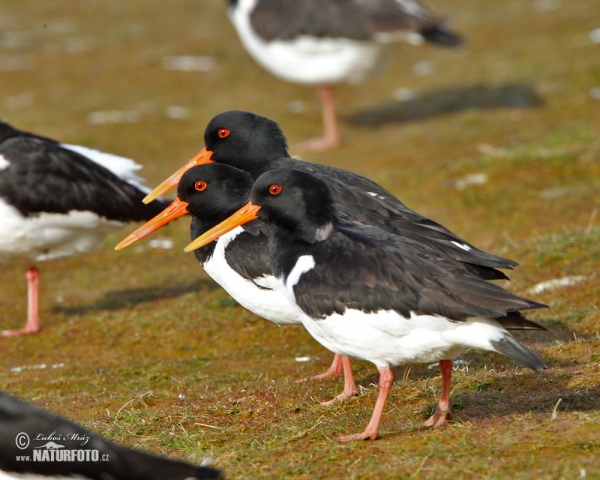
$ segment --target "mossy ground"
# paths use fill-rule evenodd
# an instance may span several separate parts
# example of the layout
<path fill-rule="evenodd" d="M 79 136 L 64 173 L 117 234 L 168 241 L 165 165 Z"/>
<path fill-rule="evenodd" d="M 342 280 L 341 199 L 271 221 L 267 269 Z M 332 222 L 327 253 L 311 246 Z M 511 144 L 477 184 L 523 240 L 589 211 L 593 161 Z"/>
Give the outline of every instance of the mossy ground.
<path fill-rule="evenodd" d="M 470 351 L 462 358 L 470 363 L 454 372 L 452 398 L 456 422 L 438 431 L 421 431 L 418 426 L 434 407 L 441 387 L 438 371 L 425 366 L 399 367 L 377 441 L 337 445 L 334 437 L 360 430 L 367 423 L 378 391 L 376 370 L 370 364 L 354 362 L 361 396 L 327 407 L 318 404 L 340 392 L 341 381 L 295 383 L 294 379 L 323 371 L 332 357 L 298 327 L 277 328 L 235 305 L 182 250 L 188 239 L 188 222 L 183 219 L 160 233 L 174 241 L 175 249 L 113 252 L 112 248 L 132 227 L 112 236 L 92 255 L 42 264 L 41 312 L 44 330 L 38 335 L 1 340 L 0 389 L 49 408 L 123 444 L 196 462 L 211 454 L 230 478 L 580 478 L 600 478 L 600 324 L 598 271 L 600 254 L 600 45 L 592 43 L 589 33 L 600 26 L 598 4 L 588 0 L 459 0 L 450 3 L 432 2 L 469 41 L 458 51 L 398 45 L 386 73 L 358 86 L 342 86 L 336 90 L 346 144 L 335 151 L 302 156 L 307 160 L 339 166 L 366 175 L 387 187 L 412 208 L 444 224 L 473 244 L 520 262 L 505 287 L 551 306 L 530 316 L 551 330 L 519 336 L 552 364 L 547 372 L 534 374 L 497 355 Z M 126 2 L 115 0 L 4 0 L 0 6 L 0 117 L 16 126 L 62 140 L 128 156 L 145 165 L 143 174 L 153 186 L 202 147 L 202 131 L 212 115 L 231 108 L 255 111 L 279 121 L 293 147 L 321 130 L 314 90 L 278 81 L 256 66 L 242 48 L 224 14 L 224 2 L 192 0 Z M 21 327 L 26 310 L 23 263 L 2 266 L 0 306 L 0 327 Z M 167 71 L 161 64 L 170 55 L 211 56 L 217 63 L 209 72 Z M 138 111 L 136 123 L 89 124 L 90 111 Z M 585 276 L 578 284 L 534 295 L 526 291 L 538 282 L 567 276 Z M 170 105 L 188 107 L 189 117 L 175 120 L 166 113 Z M 400 88 L 417 91 L 421 97 L 402 102 L 393 98 Z M 488 181 L 459 189 L 461 179 L 483 173 Z M 434 71 L 418 77 L 413 66 L 425 60 Z M 16 61 L 30 68 L 7 70 Z M 293 114 L 289 103 L 305 108 Z M 10 370 L 44 364 L 47 368 Z M 294 361 L 307 355 L 311 362 Z"/>

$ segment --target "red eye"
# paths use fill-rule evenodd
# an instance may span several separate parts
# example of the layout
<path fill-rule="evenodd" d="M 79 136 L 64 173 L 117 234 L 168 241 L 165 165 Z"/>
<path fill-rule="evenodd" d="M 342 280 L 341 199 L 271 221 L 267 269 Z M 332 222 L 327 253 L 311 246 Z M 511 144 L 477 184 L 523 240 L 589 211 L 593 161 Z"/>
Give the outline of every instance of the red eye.
<path fill-rule="evenodd" d="M 281 192 L 282 188 L 282 187 L 276 184 L 274 184 L 270 186 L 269 190 L 270 194 L 274 195 L 278 195 Z"/>
<path fill-rule="evenodd" d="M 225 138 L 229 136 L 231 132 L 230 131 L 230 130 L 223 128 L 222 128 L 218 130 L 218 136 L 221 138 Z"/>
<path fill-rule="evenodd" d="M 207 183 L 203 181 L 197 181 L 195 184 L 195 189 L 198 191 L 202 191 L 206 189 L 207 185 Z"/>

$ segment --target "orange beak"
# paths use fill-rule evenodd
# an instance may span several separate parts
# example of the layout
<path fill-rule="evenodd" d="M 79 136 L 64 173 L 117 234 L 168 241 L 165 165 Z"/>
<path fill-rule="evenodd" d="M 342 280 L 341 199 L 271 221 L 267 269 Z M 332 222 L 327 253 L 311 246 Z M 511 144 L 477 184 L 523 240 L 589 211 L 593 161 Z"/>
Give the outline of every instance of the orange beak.
<path fill-rule="evenodd" d="M 212 153 L 204 147 L 199 153 L 183 166 L 165 180 L 143 199 L 143 203 L 147 204 L 169 191 L 177 186 L 181 178 L 186 171 L 195 166 L 206 163 L 211 163 L 214 161 L 211 159 Z"/>
<path fill-rule="evenodd" d="M 204 246 L 237 227 L 258 218 L 256 214 L 261 207 L 248 202 L 247 204 L 242 207 L 228 218 L 203 234 L 185 247 L 184 251 L 188 253 Z"/>
<path fill-rule="evenodd" d="M 130 234 L 115 247 L 115 250 L 119 251 L 133 244 L 154 232 L 163 226 L 180 217 L 188 213 L 187 208 L 189 204 L 180 200 L 179 198 L 176 198 L 166 209 Z"/>

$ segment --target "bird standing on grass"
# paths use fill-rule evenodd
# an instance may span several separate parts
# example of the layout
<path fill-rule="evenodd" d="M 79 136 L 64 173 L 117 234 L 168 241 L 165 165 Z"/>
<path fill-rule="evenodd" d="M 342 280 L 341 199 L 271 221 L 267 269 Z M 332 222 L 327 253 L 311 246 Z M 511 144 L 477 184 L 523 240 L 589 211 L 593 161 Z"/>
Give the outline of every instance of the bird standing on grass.
<path fill-rule="evenodd" d="M 453 359 L 468 348 L 477 348 L 502 354 L 534 370 L 549 368 L 547 363 L 535 353 L 517 341 L 507 330 L 514 329 L 545 329 L 522 315 L 520 311 L 546 307 L 541 304 L 517 296 L 474 275 L 461 263 L 444 257 L 433 249 L 407 238 L 392 235 L 376 227 L 341 219 L 336 211 L 333 193 L 325 182 L 308 173 L 289 169 L 278 169 L 262 174 L 254 184 L 248 203 L 229 218 L 188 245 L 186 252 L 202 247 L 227 232 L 257 218 L 269 224 L 269 257 L 272 269 L 289 301 L 295 306 L 304 326 L 313 337 L 332 352 L 369 361 L 376 365 L 380 374 L 380 392 L 370 421 L 363 432 L 338 438 L 341 442 L 377 438 L 382 412 L 393 381 L 392 367 L 399 364 L 439 362 L 442 378 L 441 397 L 435 412 L 424 424 L 428 427 L 438 427 L 451 418 L 449 396 Z"/>
<path fill-rule="evenodd" d="M 244 46 L 253 59 L 272 74 L 289 82 L 317 86 L 321 102 L 324 131 L 324 136 L 307 141 L 306 147 L 311 150 L 324 150 L 338 146 L 341 142 L 333 96 L 332 86 L 341 83 L 359 83 L 379 67 L 382 58 L 381 45 L 404 39 L 415 44 L 429 42 L 444 46 L 455 46 L 462 42 L 461 38 L 447 28 L 442 20 L 414 0 L 229 0 L 229 16 Z"/>
<path fill-rule="evenodd" d="M 156 205 L 143 205 L 142 200 L 147 191 L 138 183 L 141 179 L 134 173 L 142 167 L 129 159 L 79 146 L 62 144 L 54 140 L 16 129 L 4 122 L 0 123 L 0 261 L 11 261 L 22 259 L 38 262 L 68 257 L 89 252 L 97 247 L 104 237 L 129 222 L 148 220 L 161 211 L 168 203 L 161 201 Z M 0 337 L 39 332 L 39 271 L 35 264 L 27 268 L 28 302 L 27 322 L 24 328 L 0 332 Z"/>

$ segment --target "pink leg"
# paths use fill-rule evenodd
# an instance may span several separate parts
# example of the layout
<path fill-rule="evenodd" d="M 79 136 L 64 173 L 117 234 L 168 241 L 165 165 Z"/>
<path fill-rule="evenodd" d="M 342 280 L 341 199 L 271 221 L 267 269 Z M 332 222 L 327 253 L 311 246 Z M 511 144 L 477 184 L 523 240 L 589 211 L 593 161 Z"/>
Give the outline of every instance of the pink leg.
<path fill-rule="evenodd" d="M 323 136 L 309 140 L 305 143 L 305 147 L 309 150 L 314 151 L 322 151 L 336 147 L 342 143 L 338 128 L 337 116 L 333 96 L 333 89 L 329 86 L 323 86 L 318 88 L 318 94 L 321 101 L 322 111 L 322 115 L 324 126 L 324 132 Z"/>
<path fill-rule="evenodd" d="M 329 405 L 335 402 L 357 394 L 357 391 L 353 376 L 351 364 L 351 359 L 346 356 L 340 356 L 344 374 L 344 391 L 333 399 L 329 401 L 320 403 L 323 405 Z"/>
<path fill-rule="evenodd" d="M 424 423 L 423 427 L 438 427 L 443 425 L 448 421 L 452 420 L 452 415 L 450 411 L 450 390 L 452 370 L 452 360 L 441 360 L 439 366 L 442 376 L 442 384 L 440 400 L 433 415 Z"/>
<path fill-rule="evenodd" d="M 28 288 L 28 311 L 27 322 L 24 328 L 13 330 L 7 330 L 0 332 L 0 336 L 7 337 L 17 336 L 23 334 L 36 333 L 40 330 L 39 313 L 39 270 L 35 267 L 30 267 L 27 271 L 26 276 Z"/>
<path fill-rule="evenodd" d="M 358 434 L 350 435 L 338 438 L 336 441 L 342 443 L 357 440 L 362 440 L 369 439 L 374 440 L 377 438 L 379 425 L 384 406 L 391 388 L 393 381 L 393 373 L 389 367 L 387 366 L 379 368 L 380 376 L 379 385 L 380 389 L 377 401 L 371 418 L 364 432 Z"/>
<path fill-rule="evenodd" d="M 311 380 L 316 380 L 321 379 L 330 378 L 336 375 L 339 375 L 342 371 L 342 356 L 335 353 L 333 361 L 331 365 L 327 371 L 321 374 L 316 375 L 299 379 L 297 382 L 303 382 Z"/>

